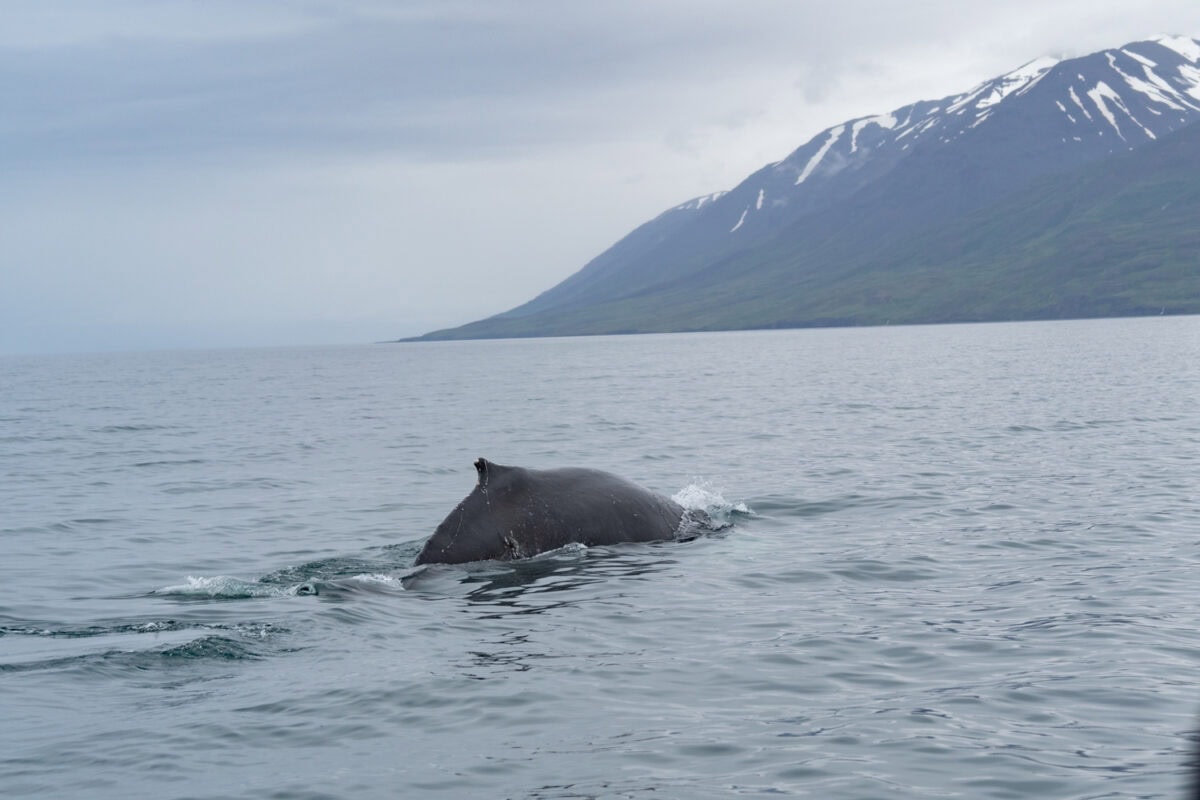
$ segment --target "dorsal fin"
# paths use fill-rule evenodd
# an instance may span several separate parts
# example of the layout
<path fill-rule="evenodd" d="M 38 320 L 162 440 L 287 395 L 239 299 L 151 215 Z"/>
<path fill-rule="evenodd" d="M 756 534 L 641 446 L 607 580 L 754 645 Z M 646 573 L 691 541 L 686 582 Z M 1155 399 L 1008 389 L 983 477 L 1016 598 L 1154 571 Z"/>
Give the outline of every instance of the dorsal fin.
<path fill-rule="evenodd" d="M 477 472 L 478 484 L 482 486 L 486 485 L 488 469 L 492 466 L 487 460 L 480 456 L 474 463 Z"/>

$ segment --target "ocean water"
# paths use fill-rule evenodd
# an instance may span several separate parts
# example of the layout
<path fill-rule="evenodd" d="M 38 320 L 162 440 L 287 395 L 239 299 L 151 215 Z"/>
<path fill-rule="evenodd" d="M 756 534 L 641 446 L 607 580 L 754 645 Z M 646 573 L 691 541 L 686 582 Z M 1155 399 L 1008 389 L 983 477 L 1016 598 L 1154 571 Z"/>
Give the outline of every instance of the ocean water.
<path fill-rule="evenodd" d="M 1200 698 L 1200 317 L 1097 321 L 11 358 L 0 362 L 0 798 L 715 798 L 766 796 L 829 798 L 1181 798 Z M 420 543 L 473 485 L 475 457 L 533 467 L 580 465 L 610 470 L 714 515 L 728 526 L 692 541 L 563 550 L 522 562 L 412 568 Z"/>

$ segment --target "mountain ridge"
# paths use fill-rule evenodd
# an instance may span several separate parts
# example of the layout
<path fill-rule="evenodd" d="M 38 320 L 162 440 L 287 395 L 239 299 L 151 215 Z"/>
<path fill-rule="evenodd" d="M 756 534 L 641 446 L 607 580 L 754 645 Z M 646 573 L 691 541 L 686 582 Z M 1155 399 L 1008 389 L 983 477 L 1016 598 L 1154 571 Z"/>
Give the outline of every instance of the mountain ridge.
<path fill-rule="evenodd" d="M 884 114 L 849 120 L 826 129 L 779 161 L 763 166 L 729 191 L 709 194 L 676 205 L 639 227 L 563 281 L 513 310 L 457 328 L 433 332 L 417 339 L 464 338 L 879 323 L 884 312 L 904 312 L 890 304 L 832 302 L 832 297 L 855 283 L 853 273 L 868 270 L 876 275 L 872 291 L 895 297 L 904 287 L 886 290 L 885 263 L 897 279 L 926 257 L 914 243 L 927 234 L 968 249 L 969 230 L 956 240 L 954 227 L 985 225 L 987 208 L 997 207 L 1035 186 L 1040 194 L 1059 192 L 1053 180 L 1155 145 L 1200 121 L 1200 42 L 1182 37 L 1161 37 L 1072 59 L 1040 58 L 955 96 L 913 103 Z M 904 321 L 944 321 L 966 315 L 913 300 L 910 307 L 924 312 L 897 314 Z M 1187 147 L 1168 149 L 1181 168 L 1200 178 Z M 1045 312 L 1045 307 L 1008 308 L 1014 319 Z M 990 259 L 967 249 L 958 258 L 983 264 Z M 1031 235 L 1035 226 L 1025 219 L 1017 228 Z M 1006 271 L 993 263 L 991 282 Z M 907 261 L 897 261 L 892 251 L 907 253 Z M 942 276 L 962 281 L 967 274 Z"/>

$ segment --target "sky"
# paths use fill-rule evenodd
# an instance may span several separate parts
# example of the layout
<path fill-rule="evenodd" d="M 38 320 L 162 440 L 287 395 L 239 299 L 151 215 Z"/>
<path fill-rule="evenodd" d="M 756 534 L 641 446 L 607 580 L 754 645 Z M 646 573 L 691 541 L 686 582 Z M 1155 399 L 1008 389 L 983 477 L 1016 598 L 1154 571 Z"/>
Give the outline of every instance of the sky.
<path fill-rule="evenodd" d="M 553 0 L 37 0 L 0 1 L 0 354 L 372 342 L 461 324 L 512 308 L 566 278 L 638 225 L 693 197 L 729 188 L 839 122 L 957 93 L 1044 55 L 1071 57 L 1165 33 L 1200 37 L 1200 6 L 1193 0 L 994 0 L 990 1 L 616 0 L 588 4 Z"/>

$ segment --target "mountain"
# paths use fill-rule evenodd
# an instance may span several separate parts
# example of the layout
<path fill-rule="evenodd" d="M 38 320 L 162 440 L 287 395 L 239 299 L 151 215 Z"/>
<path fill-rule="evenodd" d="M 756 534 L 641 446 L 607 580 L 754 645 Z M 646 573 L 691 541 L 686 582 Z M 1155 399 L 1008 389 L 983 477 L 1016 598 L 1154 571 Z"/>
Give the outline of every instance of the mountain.
<path fill-rule="evenodd" d="M 819 134 L 783 160 L 761 168 L 732 190 L 690 200 L 645 223 L 561 283 L 521 306 L 485 320 L 419 337 L 434 339 L 1045 318 L 1161 313 L 1200 313 L 1200 108 L 1200 40 L 1162 37 L 1069 60 L 1039 59 L 957 96 L 911 104 L 887 114 L 850 120 Z"/>

